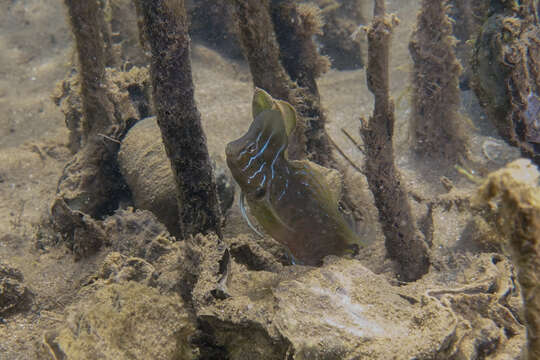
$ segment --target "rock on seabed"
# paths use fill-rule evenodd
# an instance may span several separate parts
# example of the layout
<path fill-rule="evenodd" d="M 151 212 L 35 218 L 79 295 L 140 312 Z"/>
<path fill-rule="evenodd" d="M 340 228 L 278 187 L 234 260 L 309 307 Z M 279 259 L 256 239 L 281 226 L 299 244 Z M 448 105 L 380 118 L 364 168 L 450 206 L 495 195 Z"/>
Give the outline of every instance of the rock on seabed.
<path fill-rule="evenodd" d="M 56 358 L 89 360 L 100 359 L 157 359 L 161 360 L 174 359 L 193 359 L 194 354 L 188 340 L 195 330 L 193 322 L 186 310 L 180 297 L 176 295 L 167 296 L 159 294 L 158 290 L 132 281 L 104 286 L 70 309 L 66 324 L 58 333 L 56 337 L 49 345 L 51 350 L 57 348 L 57 353 L 51 351 Z"/>
<path fill-rule="evenodd" d="M 374 274 L 357 261 L 333 258 L 330 263 L 320 268 L 288 267 L 280 275 L 262 271 L 233 274 L 228 287 L 231 296 L 227 299 L 201 307 L 197 315 L 214 329 L 218 342 L 226 347 L 232 359 L 349 359 L 358 358 L 381 359 L 423 359 L 432 358 L 447 347 L 454 337 L 458 322 L 452 311 L 433 298 L 411 294 L 407 290 L 390 285 L 384 277 Z"/>
<path fill-rule="evenodd" d="M 50 354 L 61 354 L 66 359 L 153 359 L 304 360 L 391 359 L 400 360 L 467 359 L 522 360 L 526 336 L 522 320 L 523 304 L 512 264 L 501 254 L 482 254 L 469 257 L 461 264 L 455 279 L 449 279 L 447 274 L 432 272 L 417 282 L 398 287 L 383 276 L 375 274 L 358 261 L 328 256 L 321 267 L 271 265 L 271 257 L 263 256 L 265 270 L 254 270 L 247 264 L 237 262 L 245 253 L 234 254 L 214 235 L 198 235 L 180 242 L 171 243 L 168 251 L 151 264 L 142 259 L 111 253 L 104 261 L 95 283 L 81 290 L 79 302 L 69 307 L 65 323 L 43 341 Z M 248 254 L 255 257 L 264 255 L 262 250 Z"/>

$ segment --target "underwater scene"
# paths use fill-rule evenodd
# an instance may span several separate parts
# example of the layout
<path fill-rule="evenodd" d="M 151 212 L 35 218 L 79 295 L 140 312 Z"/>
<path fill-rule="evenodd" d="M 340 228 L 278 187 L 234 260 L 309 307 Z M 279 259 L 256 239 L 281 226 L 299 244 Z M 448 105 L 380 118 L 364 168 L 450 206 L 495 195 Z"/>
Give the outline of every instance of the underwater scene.
<path fill-rule="evenodd" d="M 0 0 L 0 359 L 97 359 L 339 360 L 343 359 L 452 360 L 540 360 L 540 4 L 533 0 Z"/>

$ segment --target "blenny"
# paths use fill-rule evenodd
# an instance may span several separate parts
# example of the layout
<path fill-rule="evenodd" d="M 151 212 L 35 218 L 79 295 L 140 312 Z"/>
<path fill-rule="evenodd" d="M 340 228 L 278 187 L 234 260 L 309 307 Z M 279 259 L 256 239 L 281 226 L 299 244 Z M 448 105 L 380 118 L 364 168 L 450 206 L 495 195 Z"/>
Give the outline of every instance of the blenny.
<path fill-rule="evenodd" d="M 296 125 L 296 114 L 294 108 L 287 102 L 274 99 L 262 89 L 256 89 L 253 101 L 253 115 L 254 119 L 245 135 L 227 145 L 226 150 L 227 163 L 242 192 L 241 203 L 245 195 L 251 213 L 266 232 L 276 240 L 286 246 L 298 262 L 307 265 L 319 265 L 326 254 L 342 255 L 355 252 L 363 243 L 345 221 L 338 209 L 338 199 L 335 191 L 330 188 L 325 178 L 316 165 L 307 161 L 296 161 L 287 159 L 288 136 Z"/>

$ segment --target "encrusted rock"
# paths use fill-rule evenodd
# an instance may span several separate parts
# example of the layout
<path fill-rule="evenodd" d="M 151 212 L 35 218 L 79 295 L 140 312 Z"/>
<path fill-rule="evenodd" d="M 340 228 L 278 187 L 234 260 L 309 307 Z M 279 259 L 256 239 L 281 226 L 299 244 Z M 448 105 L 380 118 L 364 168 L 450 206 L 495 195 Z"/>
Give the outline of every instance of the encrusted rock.
<path fill-rule="evenodd" d="M 282 270 L 284 264 L 290 265 L 291 261 L 287 251 L 281 244 L 270 238 L 259 239 L 255 240 L 253 236 L 243 234 L 234 238 L 226 239 L 231 255 L 237 263 L 245 265 L 248 270 L 277 272 Z"/>
<path fill-rule="evenodd" d="M 162 295 L 156 289 L 131 281 L 122 283 L 106 285 L 96 291 L 68 309 L 66 324 L 57 332 L 57 336 L 45 337 L 44 343 L 55 358 L 78 359 L 192 359 L 196 357 L 196 350 L 190 343 L 195 330 L 194 321 L 184 307 L 181 297 L 174 295 Z"/>
<path fill-rule="evenodd" d="M 512 145 L 519 147 L 523 155 L 533 160 L 536 164 L 540 164 L 540 120 L 539 116 L 540 102 L 538 91 L 538 85 L 540 81 L 537 70 L 540 65 L 540 31 L 536 14 L 534 12 L 534 6 L 519 6 L 513 1 L 490 2 L 490 15 L 484 23 L 477 37 L 472 61 L 474 76 L 473 87 L 490 120 L 493 122 L 502 138 Z"/>
<path fill-rule="evenodd" d="M 23 275 L 19 270 L 0 263 L 0 315 L 6 315 L 15 311 L 29 302 L 30 292 L 23 283 Z"/>
<path fill-rule="evenodd" d="M 230 249 L 224 248 L 216 237 L 198 236 L 180 244 L 183 248 L 179 253 L 183 263 L 170 266 L 177 272 L 175 277 L 185 276 L 178 288 L 190 283 L 189 287 L 182 290 L 193 306 L 200 325 L 208 336 L 206 345 L 223 351 L 231 359 L 353 359 L 366 357 L 372 359 L 432 359 L 438 357 L 477 359 L 519 359 L 526 343 L 525 329 L 521 319 L 523 310 L 520 289 L 513 280 L 515 276 L 512 264 L 503 256 L 498 254 L 466 255 L 456 276 L 435 272 L 426 275 L 422 280 L 403 286 L 391 285 L 384 276 L 376 275 L 355 260 L 327 257 L 323 267 L 284 266 L 265 254 L 265 250 L 255 251 L 258 246 L 248 246 L 246 238 L 229 241 Z M 254 254 L 254 263 L 246 262 L 247 254 Z"/>
<path fill-rule="evenodd" d="M 128 257 L 116 252 L 114 252 L 109 254 L 102 264 L 98 272 L 97 276 L 102 279 L 109 279 L 115 282 L 135 281 L 148 286 L 154 285 L 158 274 L 156 272 L 154 267 L 149 263 L 142 259 L 134 257 Z"/>
<path fill-rule="evenodd" d="M 448 347 L 455 336 L 457 320 L 450 310 L 431 297 L 421 296 L 412 304 L 410 300 L 418 295 L 392 286 L 381 276 L 375 275 L 356 261 L 335 258 L 321 268 L 293 266 L 287 267 L 280 273 L 242 271 L 243 267 L 233 264 L 228 284 L 229 298 L 219 301 L 199 304 L 197 316 L 214 331 L 217 344 L 226 347 L 231 359 L 348 359 L 364 357 L 375 359 L 428 359 Z"/>
<path fill-rule="evenodd" d="M 494 230 L 501 235 L 499 239 L 503 243 L 503 247 L 508 250 L 517 268 L 517 278 L 522 288 L 525 305 L 525 312 L 524 317 L 528 325 L 529 347 L 528 359 L 540 359 L 540 294 L 538 290 L 540 277 L 540 173 L 530 160 L 519 159 L 488 175 L 486 181 L 479 187 L 478 192 L 474 200 L 477 205 L 488 207 L 487 218 L 491 220 Z"/>
<path fill-rule="evenodd" d="M 143 259 L 152 263 L 158 258 L 169 251 L 174 238 L 171 238 L 165 226 L 157 220 L 156 216 L 152 212 L 145 210 L 136 210 L 132 208 L 119 210 L 113 215 L 107 218 L 103 223 L 104 230 L 107 235 L 108 242 L 113 250 L 130 257 L 138 257 Z"/>

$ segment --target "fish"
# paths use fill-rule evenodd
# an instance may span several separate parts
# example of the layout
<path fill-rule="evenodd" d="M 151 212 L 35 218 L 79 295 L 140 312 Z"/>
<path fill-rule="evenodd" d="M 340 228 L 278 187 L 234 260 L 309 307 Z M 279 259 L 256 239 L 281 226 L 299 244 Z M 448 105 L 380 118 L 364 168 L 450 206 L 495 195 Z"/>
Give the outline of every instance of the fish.
<path fill-rule="evenodd" d="M 242 212 L 246 211 L 242 202 L 246 201 L 251 213 L 267 234 L 288 248 L 297 263 L 314 266 L 320 265 L 326 255 L 353 255 L 365 243 L 349 226 L 338 209 L 338 195 L 329 185 L 319 166 L 307 160 L 289 160 L 287 155 L 288 139 L 296 124 L 296 112 L 290 104 L 282 100 L 273 99 L 266 91 L 256 88 L 253 100 L 253 120 L 248 130 L 242 137 L 227 144 L 225 152 L 228 166 L 242 193 L 240 199 Z M 246 215 L 246 221 L 253 227 Z"/>

